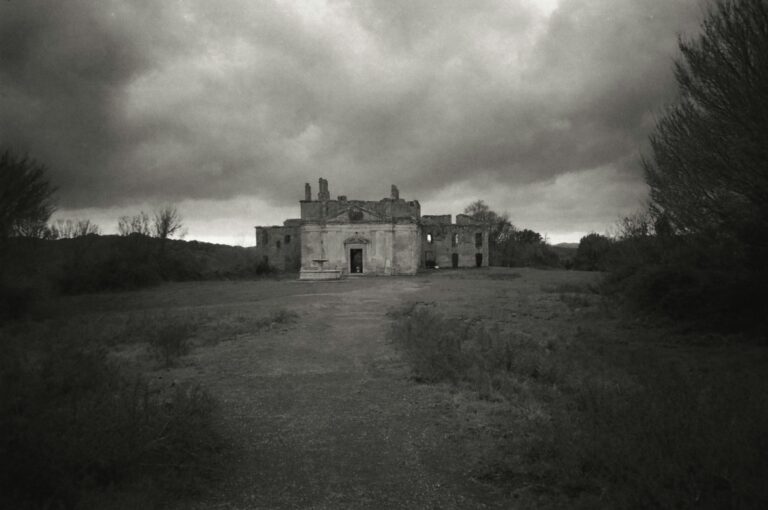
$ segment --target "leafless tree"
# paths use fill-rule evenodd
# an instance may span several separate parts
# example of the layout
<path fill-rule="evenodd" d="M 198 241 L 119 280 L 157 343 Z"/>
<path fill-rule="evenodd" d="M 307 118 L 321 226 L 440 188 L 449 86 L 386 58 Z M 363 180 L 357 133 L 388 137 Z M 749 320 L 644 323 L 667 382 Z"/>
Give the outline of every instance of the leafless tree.
<path fill-rule="evenodd" d="M 489 226 L 490 230 L 490 242 L 492 248 L 504 242 L 516 230 L 510 221 L 508 213 L 497 213 L 491 209 L 483 200 L 477 200 L 468 205 L 464 210 L 464 214 L 469 214 L 475 221 Z"/>
<path fill-rule="evenodd" d="M 63 239 L 74 238 L 94 234 L 98 235 L 101 229 L 94 223 L 89 220 L 68 219 L 64 220 L 58 220 L 48 228 L 47 237 L 54 239 Z"/>
<path fill-rule="evenodd" d="M 620 218 L 615 224 L 612 229 L 609 229 L 608 236 L 616 240 L 622 240 L 644 238 L 655 234 L 655 220 L 651 213 L 647 210 L 641 210 Z"/>
<path fill-rule="evenodd" d="M 170 205 L 166 205 L 157 210 L 154 215 L 153 232 L 154 236 L 160 239 L 164 240 L 182 233 L 183 224 L 182 223 L 182 218 L 175 206 Z"/>
<path fill-rule="evenodd" d="M 150 236 L 152 232 L 150 226 L 150 221 L 149 216 L 146 212 L 142 211 L 140 213 L 134 216 L 123 216 L 119 218 L 118 225 L 118 233 L 122 236 L 127 236 L 133 234 L 137 234 L 145 236 Z"/>

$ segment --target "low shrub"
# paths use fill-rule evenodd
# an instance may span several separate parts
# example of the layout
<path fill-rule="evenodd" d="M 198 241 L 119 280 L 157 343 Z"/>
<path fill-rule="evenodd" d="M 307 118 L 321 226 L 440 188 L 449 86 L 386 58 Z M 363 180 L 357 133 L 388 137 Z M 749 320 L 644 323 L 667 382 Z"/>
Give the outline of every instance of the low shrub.
<path fill-rule="evenodd" d="M 559 484 L 563 490 L 592 503 L 615 508 L 764 508 L 768 501 L 768 492 L 761 481 L 768 468 L 768 433 L 768 400 L 765 395 L 765 384 L 753 375 L 726 375 L 713 382 L 679 366 L 652 361 L 645 369 L 642 380 L 591 375 L 578 386 L 570 388 L 570 398 L 554 406 L 550 421 L 537 424 L 544 445 L 533 450 L 547 452 L 546 466 L 539 474 Z M 763 388 L 759 396 L 749 392 Z"/>
<path fill-rule="evenodd" d="M 3 329 L 0 347 L 0 465 L 0 506 L 7 508 L 41 507 L 46 508 L 75 508 L 90 494 L 124 484 L 145 482 L 157 491 L 158 499 L 169 493 L 181 494 L 199 487 L 199 480 L 212 474 L 222 443 L 214 425 L 215 401 L 200 387 L 155 387 L 139 376 L 126 373 L 109 360 L 102 349 L 77 333 L 30 326 L 14 330 Z"/>
<path fill-rule="evenodd" d="M 393 319 L 388 336 L 411 365 L 415 379 L 426 382 L 449 381 L 455 383 L 463 381 L 470 383 L 478 390 L 483 398 L 489 398 L 499 386 L 503 374 L 512 370 L 521 360 L 514 357 L 513 352 L 516 346 L 528 341 L 523 337 L 505 337 L 487 328 L 478 320 L 448 318 L 436 311 L 432 303 L 411 303 L 387 313 Z"/>
<path fill-rule="evenodd" d="M 279 325 L 284 325 L 295 322 L 299 316 L 297 313 L 291 310 L 280 309 L 270 313 L 265 317 L 257 319 L 253 325 L 257 331 L 260 330 L 271 329 Z"/>
<path fill-rule="evenodd" d="M 294 322 L 298 319 L 299 315 L 295 312 L 291 310 L 281 309 L 271 313 L 269 317 L 270 321 L 277 324 L 285 324 Z"/>
<path fill-rule="evenodd" d="M 390 332 L 390 337 L 402 352 L 413 368 L 414 374 L 420 380 L 434 382 L 448 380 L 456 382 L 464 376 L 469 367 L 470 360 L 463 352 L 469 333 L 469 325 L 459 320 L 448 320 L 434 310 L 433 306 L 417 303 L 389 312 L 393 320 Z"/>
<path fill-rule="evenodd" d="M 162 362 L 164 367 L 172 367 L 178 358 L 189 353 L 191 346 L 190 340 L 196 329 L 195 325 L 188 321 L 175 319 L 166 316 L 158 319 L 159 325 L 148 332 L 148 339 L 150 347 L 155 356 Z"/>
<path fill-rule="evenodd" d="M 51 296 L 51 292 L 46 283 L 38 278 L 11 278 L 0 274 L 0 325 L 5 321 L 23 319 L 33 317 L 44 313 L 47 303 Z"/>
<path fill-rule="evenodd" d="M 626 367 L 591 346 L 584 333 L 572 340 L 542 342 L 521 334 L 503 334 L 479 321 L 447 318 L 429 304 L 413 303 L 391 312 L 390 337 L 409 363 L 417 379 L 427 382 L 469 383 L 484 398 L 507 401 L 507 423 L 498 423 L 498 431 L 514 429 L 516 434 L 499 433 L 493 453 L 480 460 L 485 468 L 476 476 L 517 487 L 534 485 L 545 488 L 558 506 L 586 508 L 765 508 L 768 504 L 768 490 L 762 481 L 768 470 L 768 385 L 759 374 L 745 371 L 713 377 L 672 362 L 663 362 L 649 350 L 634 352 Z"/>
<path fill-rule="evenodd" d="M 725 241 L 693 236 L 660 238 L 650 236 L 639 239 L 629 239 L 616 243 L 608 274 L 601 291 L 606 293 L 622 295 L 633 310 L 669 318 L 697 329 L 725 332 L 744 332 L 762 335 L 768 330 L 768 309 L 762 296 L 768 280 L 768 272 L 762 266 L 751 264 L 751 259 Z"/>
<path fill-rule="evenodd" d="M 88 240 L 75 239 L 66 241 L 68 245 L 62 246 L 62 261 L 56 283 L 64 294 L 75 294 L 108 290 L 129 290 L 160 284 L 163 279 L 160 263 L 154 252 L 153 239 L 135 235 L 127 238 L 99 238 Z"/>

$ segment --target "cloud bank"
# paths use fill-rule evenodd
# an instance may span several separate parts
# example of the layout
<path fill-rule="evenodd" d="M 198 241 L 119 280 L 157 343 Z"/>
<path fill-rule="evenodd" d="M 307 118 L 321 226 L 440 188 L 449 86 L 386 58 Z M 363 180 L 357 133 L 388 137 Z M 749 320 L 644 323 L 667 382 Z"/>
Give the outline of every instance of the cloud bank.
<path fill-rule="evenodd" d="M 477 1 L 377 0 L 231 1 L 9 0 L 0 5 L 0 145 L 30 154 L 48 166 L 63 209 L 92 211 L 169 201 L 199 205 L 186 214 L 203 227 L 205 219 L 252 199 L 266 218 L 302 197 L 304 182 L 328 177 L 332 193 L 371 199 L 386 195 L 390 183 L 397 183 L 404 196 L 453 214 L 474 198 L 486 198 L 497 209 L 511 211 L 514 222 L 552 231 L 586 231 L 637 205 L 645 195 L 637 158 L 661 108 L 676 97 L 672 66 L 678 34 L 695 34 L 704 6 L 697 0 L 497 0 Z M 260 219 L 246 216 L 230 225 L 255 225 Z"/>

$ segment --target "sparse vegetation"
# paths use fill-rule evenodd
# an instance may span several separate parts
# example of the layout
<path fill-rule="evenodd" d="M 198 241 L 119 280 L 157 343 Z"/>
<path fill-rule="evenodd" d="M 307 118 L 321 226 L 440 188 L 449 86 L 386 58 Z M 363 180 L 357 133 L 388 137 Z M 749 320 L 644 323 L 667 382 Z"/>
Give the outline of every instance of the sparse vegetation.
<path fill-rule="evenodd" d="M 118 233 L 122 236 L 128 236 L 134 234 L 144 236 L 150 236 L 151 234 L 149 215 L 146 212 L 142 211 L 138 214 L 133 216 L 123 216 L 118 219 Z"/>
<path fill-rule="evenodd" d="M 175 498 L 199 489 L 200 480 L 209 480 L 220 466 L 217 460 L 223 444 L 214 426 L 215 403 L 203 389 L 197 386 L 173 386 L 153 384 L 139 374 L 133 374 L 109 359 L 103 346 L 84 329 L 63 328 L 58 324 L 2 328 L 0 348 L 0 450 L 3 460 L 0 464 L 0 506 L 7 508 L 76 508 L 90 501 L 92 506 L 101 507 L 97 502 L 111 491 L 136 485 L 152 505 L 171 495 Z"/>
<path fill-rule="evenodd" d="M 268 316 L 255 320 L 254 327 L 256 330 L 271 329 L 277 326 L 283 326 L 295 322 L 299 317 L 297 313 L 291 310 L 282 309 L 271 312 Z"/>
<path fill-rule="evenodd" d="M 44 237 L 50 239 L 70 239 L 90 235 L 100 235 L 100 230 L 99 226 L 89 220 L 74 219 L 60 219 L 48 227 L 47 231 Z"/>
<path fill-rule="evenodd" d="M 485 325 L 484 321 L 445 317 L 430 304 L 416 303 L 389 313 L 393 320 L 390 337 L 409 362 L 417 379 L 428 382 L 447 381 L 476 390 L 480 398 L 502 401 L 491 429 L 510 433 L 493 432 L 490 440 L 494 446 L 476 456 L 475 475 L 507 486 L 516 491 L 537 486 L 554 506 L 629 508 L 654 507 L 761 508 L 768 504 L 768 496 L 759 474 L 767 471 L 768 388 L 758 373 L 745 370 L 722 379 L 710 377 L 694 365 L 665 361 L 648 341 L 630 354 L 603 340 L 597 331 L 580 329 L 574 337 L 543 341 L 518 333 L 505 333 Z M 585 299 L 583 293 L 573 293 L 567 299 Z"/>
<path fill-rule="evenodd" d="M 156 328 L 152 331 L 148 338 L 149 344 L 153 352 L 162 363 L 164 367 L 169 367 L 173 365 L 178 358 L 189 353 L 191 346 L 190 338 L 195 332 L 195 325 L 187 321 L 179 320 L 173 320 L 166 316 L 161 320 Z"/>

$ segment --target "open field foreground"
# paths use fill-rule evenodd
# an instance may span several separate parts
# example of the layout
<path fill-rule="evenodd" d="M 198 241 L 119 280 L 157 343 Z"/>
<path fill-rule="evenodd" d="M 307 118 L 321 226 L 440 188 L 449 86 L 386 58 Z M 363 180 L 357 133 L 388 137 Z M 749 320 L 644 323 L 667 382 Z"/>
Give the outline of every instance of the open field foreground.
<path fill-rule="evenodd" d="M 66 298 L 68 323 L 90 324 L 106 335 L 159 323 L 182 329 L 193 347 L 186 355 L 160 358 L 142 341 L 114 340 L 113 355 L 127 366 L 137 368 L 158 384 L 180 387 L 198 383 L 218 401 L 218 424 L 228 445 L 226 467 L 211 486 L 177 503 L 178 508 L 254 509 L 259 508 L 502 508 L 673 505 L 678 501 L 749 508 L 761 500 L 750 481 L 718 480 L 704 459 L 685 486 L 661 495 L 645 493 L 663 480 L 622 481 L 610 478 L 611 460 L 602 459 L 600 436 L 580 451 L 568 451 L 568 432 L 556 428 L 572 419 L 574 427 L 590 404 L 575 389 L 596 380 L 611 380 L 624 401 L 631 401 L 636 380 L 632 373 L 693 359 L 683 373 L 716 373 L 729 366 L 744 365 L 744 375 L 765 366 L 765 348 L 749 344 L 727 348 L 722 338 L 703 338 L 698 346 L 677 341 L 681 333 L 651 329 L 644 323 L 619 321 L 601 297 L 590 290 L 600 276 L 596 273 L 493 268 L 489 270 L 445 271 L 412 277 L 347 279 L 339 282 L 304 282 L 280 280 L 170 284 L 144 291 Z M 392 335 L 393 325 L 415 308 L 482 327 L 496 338 L 511 338 L 507 377 L 499 378 L 491 372 L 426 383 L 415 376 Z M 635 429 L 632 434 L 691 434 L 648 416 L 624 415 L 613 407 L 613 426 Z M 671 470 L 664 458 L 638 460 L 658 467 L 639 466 L 634 478 Z M 638 453 L 620 442 L 609 446 L 625 455 Z M 762 465 L 760 458 L 735 460 L 752 467 Z M 619 488 L 627 499 L 621 502 L 607 487 Z M 711 456 L 721 464 L 717 446 Z M 683 454 L 673 462 L 690 460 Z M 583 467 L 590 461 L 601 468 Z"/>

